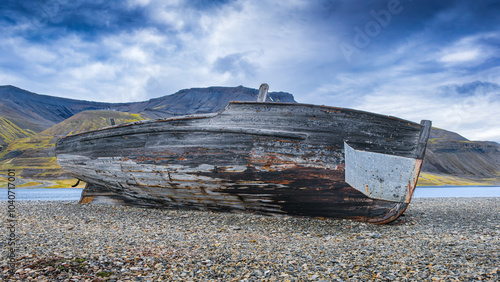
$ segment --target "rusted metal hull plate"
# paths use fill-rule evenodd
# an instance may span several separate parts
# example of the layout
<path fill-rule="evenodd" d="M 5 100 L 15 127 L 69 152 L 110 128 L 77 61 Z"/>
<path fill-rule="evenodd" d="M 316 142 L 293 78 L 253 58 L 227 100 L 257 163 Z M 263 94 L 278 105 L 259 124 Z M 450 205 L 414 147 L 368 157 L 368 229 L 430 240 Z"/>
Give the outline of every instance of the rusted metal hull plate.
<path fill-rule="evenodd" d="M 223 112 L 213 115 L 151 121 L 113 127 L 71 136 L 59 140 L 56 149 L 58 161 L 62 168 L 90 184 L 81 200 L 111 198 L 117 203 L 154 207 L 184 207 L 228 211 L 246 211 L 264 213 L 349 218 L 373 222 L 387 222 L 395 219 L 407 207 L 420 169 L 417 165 L 424 155 L 418 153 L 428 140 L 421 135 L 428 127 L 399 119 L 346 109 L 296 104 L 262 103 L 231 103 Z M 346 177 L 349 169 L 358 170 L 364 158 L 355 157 L 355 162 L 348 162 L 347 157 L 365 152 L 395 157 L 399 161 L 391 162 L 384 159 L 382 165 L 402 172 L 399 179 L 390 173 L 390 193 L 371 182 L 352 182 L 357 176 Z M 371 193 L 366 193 L 357 186 L 367 184 Z"/>

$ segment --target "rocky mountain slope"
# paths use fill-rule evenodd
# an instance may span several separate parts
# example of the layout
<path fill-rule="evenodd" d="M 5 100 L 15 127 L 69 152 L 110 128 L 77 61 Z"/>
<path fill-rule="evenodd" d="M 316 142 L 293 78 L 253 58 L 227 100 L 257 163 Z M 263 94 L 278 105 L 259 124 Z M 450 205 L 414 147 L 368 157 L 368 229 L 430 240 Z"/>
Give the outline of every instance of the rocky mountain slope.
<path fill-rule="evenodd" d="M 419 181 L 422 184 L 432 185 L 447 184 L 453 185 L 458 183 L 478 184 L 488 185 L 495 184 L 500 184 L 500 144 L 495 142 L 477 141 L 471 141 L 455 133 L 441 129 L 433 128 L 430 136 L 422 168 L 423 175 Z"/>

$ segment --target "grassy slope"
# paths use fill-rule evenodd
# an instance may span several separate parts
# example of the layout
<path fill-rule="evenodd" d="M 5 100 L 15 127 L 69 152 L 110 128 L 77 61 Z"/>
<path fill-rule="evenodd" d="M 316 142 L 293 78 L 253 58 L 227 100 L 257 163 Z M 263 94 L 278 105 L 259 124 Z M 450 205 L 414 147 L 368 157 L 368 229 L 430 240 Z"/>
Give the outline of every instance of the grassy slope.
<path fill-rule="evenodd" d="M 30 130 L 24 130 L 20 128 L 9 120 L 5 118 L 0 116 L 0 145 L 9 143 L 16 139 L 21 138 L 28 137 L 32 135 L 37 134 L 36 133 Z"/>
<path fill-rule="evenodd" d="M 417 186 L 439 186 L 446 185 L 457 186 L 468 185 L 473 186 L 494 185 L 494 186 L 498 185 L 500 176 L 500 174 L 498 178 L 478 179 L 474 179 L 452 175 L 436 174 L 424 172 L 421 172 L 419 176 L 418 182 Z"/>
<path fill-rule="evenodd" d="M 85 111 L 77 114 L 56 125 L 51 127 L 40 133 L 41 135 L 52 136 L 64 136 L 105 127 L 110 126 L 109 119 L 114 118 L 116 124 L 128 123 L 144 119 L 138 114 L 129 113 L 113 111 L 108 111 L 96 110 L 94 111 Z"/>
<path fill-rule="evenodd" d="M 68 187 L 77 182 L 74 180 L 63 180 L 69 178 L 58 166 L 54 151 L 55 143 L 59 137 L 109 126 L 109 118 L 114 118 L 116 124 L 126 123 L 144 119 L 140 115 L 128 113 L 112 111 L 86 111 L 75 115 L 60 123 L 40 133 L 24 138 L 17 139 L 9 143 L 6 149 L 0 152 L 0 171 L 4 171 L 7 169 L 15 169 L 18 178 L 30 179 L 33 185 L 28 185 L 24 182 L 24 186 L 33 186 L 41 181 L 52 180 L 52 187 Z M 0 187 L 7 185 L 0 178 Z"/>

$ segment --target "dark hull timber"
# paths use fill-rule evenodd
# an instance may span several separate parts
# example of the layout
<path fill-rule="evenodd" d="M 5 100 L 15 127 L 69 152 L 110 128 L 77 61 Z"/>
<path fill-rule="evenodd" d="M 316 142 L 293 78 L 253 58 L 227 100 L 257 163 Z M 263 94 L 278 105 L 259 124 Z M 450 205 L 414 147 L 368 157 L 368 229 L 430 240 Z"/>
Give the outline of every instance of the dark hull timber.
<path fill-rule="evenodd" d="M 286 214 L 304 216 L 345 218 L 376 223 L 388 223 L 398 218 L 409 204 L 416 184 L 431 126 L 430 120 L 419 124 L 392 117 L 348 109 L 312 105 L 257 102 L 231 102 L 224 111 L 212 114 L 172 118 L 119 125 L 65 137 L 57 141 L 56 152 L 59 165 L 67 172 L 88 183 L 82 195 L 81 203 L 111 202 L 149 207 L 184 207 L 207 210 L 256 212 L 267 214 Z"/>

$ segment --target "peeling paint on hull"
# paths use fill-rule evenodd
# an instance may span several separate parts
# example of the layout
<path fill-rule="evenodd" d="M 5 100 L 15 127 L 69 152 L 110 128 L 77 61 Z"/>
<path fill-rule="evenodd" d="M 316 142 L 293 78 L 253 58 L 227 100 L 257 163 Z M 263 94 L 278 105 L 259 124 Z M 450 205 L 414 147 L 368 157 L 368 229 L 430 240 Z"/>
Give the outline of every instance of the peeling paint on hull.
<path fill-rule="evenodd" d="M 385 223 L 395 220 L 409 204 L 418 175 L 430 128 L 430 122 L 424 121 L 422 125 L 391 117 L 347 109 L 311 105 L 255 102 L 232 102 L 220 113 L 201 116 L 190 116 L 120 125 L 66 137 L 59 140 L 56 147 L 58 163 L 65 170 L 89 184 L 82 194 L 81 202 L 126 204 L 150 207 L 184 207 L 208 210 L 257 212 L 267 214 L 290 214 L 295 215 L 346 218 L 377 223 Z M 384 194 L 382 185 L 376 193 L 365 193 L 359 188 L 350 185 L 355 174 L 346 182 L 346 169 L 353 169 L 353 165 L 346 166 L 345 144 L 358 152 L 369 152 L 411 161 L 399 161 L 390 165 L 399 167 L 385 168 L 403 172 L 401 179 L 393 177 L 391 191 L 396 197 L 378 196 Z M 373 162 L 383 167 L 389 164 Z"/>

